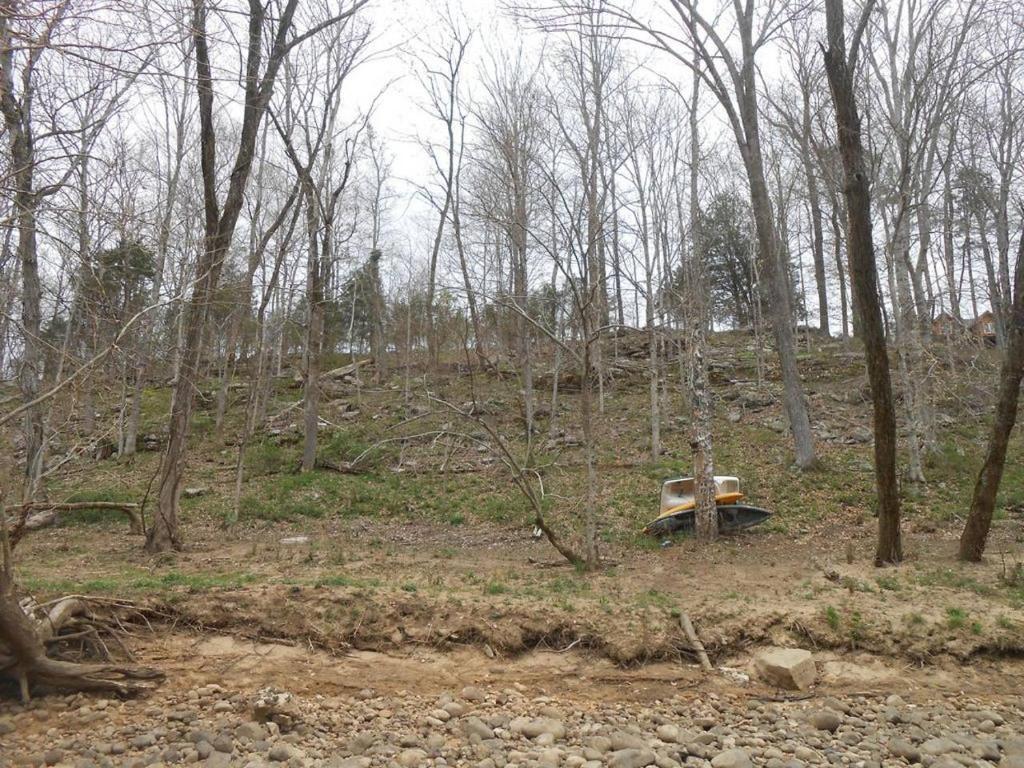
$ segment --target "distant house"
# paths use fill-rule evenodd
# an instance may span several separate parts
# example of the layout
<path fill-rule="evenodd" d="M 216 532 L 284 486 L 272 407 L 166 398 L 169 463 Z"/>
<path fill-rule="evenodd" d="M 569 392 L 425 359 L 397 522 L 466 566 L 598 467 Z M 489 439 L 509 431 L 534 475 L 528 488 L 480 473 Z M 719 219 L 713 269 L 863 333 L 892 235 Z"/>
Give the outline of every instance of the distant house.
<path fill-rule="evenodd" d="M 932 320 L 932 335 L 936 337 L 941 337 L 946 338 L 961 335 L 966 331 L 966 327 L 965 322 L 944 311 Z"/>
<path fill-rule="evenodd" d="M 996 340 L 996 330 L 994 314 L 990 311 L 986 311 L 976 318 L 966 321 L 967 326 L 971 334 L 987 343 L 994 344 Z"/>
<path fill-rule="evenodd" d="M 946 312 L 941 313 L 933 319 L 931 327 L 933 336 L 943 338 L 970 337 L 988 344 L 994 344 L 996 340 L 995 319 L 992 311 L 987 311 L 975 318 L 959 319 Z"/>

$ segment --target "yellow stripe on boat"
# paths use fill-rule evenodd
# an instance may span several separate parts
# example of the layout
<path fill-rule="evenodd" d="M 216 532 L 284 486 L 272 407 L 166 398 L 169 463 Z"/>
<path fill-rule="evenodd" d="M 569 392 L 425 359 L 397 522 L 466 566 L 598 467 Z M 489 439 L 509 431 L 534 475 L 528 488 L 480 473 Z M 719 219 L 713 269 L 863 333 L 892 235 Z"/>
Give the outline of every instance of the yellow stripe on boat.
<path fill-rule="evenodd" d="M 682 504 L 671 507 L 660 514 L 655 520 L 659 520 L 672 516 L 679 513 L 691 510 L 695 507 L 695 503 L 692 499 Z M 743 498 L 744 494 L 740 492 L 731 492 L 729 493 L 717 494 L 715 498 L 716 505 L 723 505 L 734 504 Z"/>

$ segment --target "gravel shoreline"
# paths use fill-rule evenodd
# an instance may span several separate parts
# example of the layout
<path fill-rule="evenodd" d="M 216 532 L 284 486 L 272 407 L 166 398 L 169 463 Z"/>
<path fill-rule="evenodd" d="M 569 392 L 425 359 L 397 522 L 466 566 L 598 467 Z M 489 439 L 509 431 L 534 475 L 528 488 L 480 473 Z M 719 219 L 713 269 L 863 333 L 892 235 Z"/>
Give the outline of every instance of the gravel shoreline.
<path fill-rule="evenodd" d="M 400 768 L 462 766 L 481 768 L 630 768 L 690 766 L 795 768 L 820 765 L 868 767 L 920 764 L 929 768 L 981 767 L 1024 768 L 1024 703 L 1020 699 L 987 701 L 976 696 L 952 695 L 924 704 L 909 703 L 898 696 L 841 695 L 782 701 L 691 691 L 669 700 L 640 703 L 580 702 L 527 694 L 524 690 L 469 687 L 437 696 L 403 692 L 385 695 L 367 689 L 354 696 L 296 696 L 272 689 L 246 693 L 208 685 L 183 692 L 159 691 L 147 699 L 118 701 L 80 695 L 41 698 L 26 708 L 9 702 L 0 703 L 0 765 L 141 768 L 145 766 L 198 765 L 214 768 Z"/>

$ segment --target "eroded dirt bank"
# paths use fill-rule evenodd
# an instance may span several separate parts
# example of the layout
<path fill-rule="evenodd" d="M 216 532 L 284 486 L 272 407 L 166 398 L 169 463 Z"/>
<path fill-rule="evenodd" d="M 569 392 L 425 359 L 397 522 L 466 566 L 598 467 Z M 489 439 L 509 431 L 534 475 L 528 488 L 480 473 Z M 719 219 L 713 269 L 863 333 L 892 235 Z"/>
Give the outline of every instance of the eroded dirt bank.
<path fill-rule="evenodd" d="M 863 653 L 818 652 L 819 683 L 809 695 L 784 693 L 747 677 L 749 654 L 720 659 L 719 669 L 706 677 L 695 667 L 665 660 L 630 669 L 580 649 L 536 650 L 509 657 L 481 646 L 459 646 L 446 651 L 410 641 L 388 651 L 352 650 L 338 654 L 294 644 L 253 641 L 227 634 L 178 631 L 137 638 L 132 647 L 140 661 L 165 668 L 169 679 L 149 696 L 124 702 L 85 696 L 42 697 L 26 708 L 8 701 L 0 704 L 0 765 L 125 766 L 196 764 L 214 766 L 354 768 L 470 765 L 488 768 L 519 766 L 703 766 L 902 765 L 918 761 L 930 766 L 1020 766 L 1024 756 L 1024 714 L 1019 693 L 1024 685 L 1024 663 L 1010 659 L 979 659 L 967 666 L 945 656 L 926 668 Z"/>

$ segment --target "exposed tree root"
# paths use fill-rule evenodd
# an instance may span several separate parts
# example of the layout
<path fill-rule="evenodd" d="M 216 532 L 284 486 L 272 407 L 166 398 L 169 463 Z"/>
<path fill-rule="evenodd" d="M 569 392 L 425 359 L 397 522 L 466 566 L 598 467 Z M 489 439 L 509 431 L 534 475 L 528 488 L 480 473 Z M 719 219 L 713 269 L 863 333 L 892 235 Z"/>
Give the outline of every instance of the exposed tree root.
<path fill-rule="evenodd" d="M 29 700 L 32 687 L 69 691 L 100 691 L 126 696 L 136 694 L 151 688 L 165 676 L 159 670 L 114 662 L 106 642 L 113 642 L 130 657 L 117 635 L 128 631 L 116 614 L 130 604 L 74 596 L 61 599 L 46 605 L 40 605 L 30 598 L 18 602 L 11 581 L 0 574 L 0 677 L 10 677 L 19 684 L 23 700 Z M 105 604 L 114 608 L 109 619 L 94 614 L 92 607 Z M 70 661 L 67 657 L 100 658 L 99 662 Z M 54 658 L 57 653 L 66 658 Z"/>

